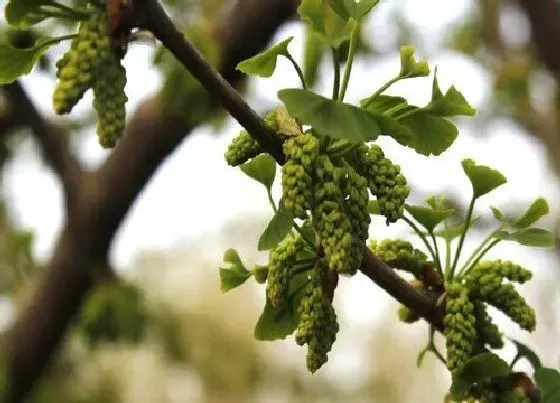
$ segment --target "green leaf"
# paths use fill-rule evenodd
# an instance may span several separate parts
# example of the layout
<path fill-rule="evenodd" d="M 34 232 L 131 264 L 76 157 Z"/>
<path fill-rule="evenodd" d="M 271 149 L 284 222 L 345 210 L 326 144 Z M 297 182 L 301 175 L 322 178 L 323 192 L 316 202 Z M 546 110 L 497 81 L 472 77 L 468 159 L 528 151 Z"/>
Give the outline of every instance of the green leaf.
<path fill-rule="evenodd" d="M 456 211 L 452 209 L 446 209 L 438 210 L 421 206 L 418 206 L 405 204 L 405 209 L 411 214 L 414 219 L 418 222 L 430 233 L 432 233 L 434 229 L 439 223 L 452 216 Z"/>
<path fill-rule="evenodd" d="M 260 251 L 272 249 L 274 247 L 285 238 L 292 228 L 293 218 L 281 205 L 277 212 L 275 214 L 260 238 L 258 244 L 258 250 Z"/>
<path fill-rule="evenodd" d="M 49 17 L 42 12 L 41 7 L 50 3 L 50 0 L 11 0 L 6 6 L 4 10 L 5 19 L 8 24 L 20 28 L 26 28 L 42 21 Z"/>
<path fill-rule="evenodd" d="M 240 166 L 240 169 L 248 176 L 262 184 L 268 189 L 270 189 L 274 182 L 276 170 L 276 163 L 273 157 L 267 154 L 261 154 L 248 162 Z"/>
<path fill-rule="evenodd" d="M 447 120 L 440 117 L 431 115 L 430 113 L 414 106 L 409 106 L 408 110 L 412 109 L 415 113 L 410 113 L 406 116 L 401 118 L 397 118 L 396 123 L 383 133 L 392 137 L 402 145 L 413 148 L 417 153 L 428 156 L 431 155 L 439 155 L 449 148 L 453 143 L 458 134 L 458 130 L 456 126 Z"/>
<path fill-rule="evenodd" d="M 5 44 L 0 44 L 0 84 L 8 84 L 14 81 L 20 76 L 28 74 L 32 70 L 35 63 L 49 47 L 68 38 L 62 37 L 58 38 L 44 37 L 39 40 L 33 48 L 21 49 L 15 48 Z"/>
<path fill-rule="evenodd" d="M 511 234 L 509 239 L 518 243 L 525 246 L 538 247 L 553 247 L 555 244 L 555 236 L 551 231 L 539 228 L 528 228 Z"/>
<path fill-rule="evenodd" d="M 358 1 L 354 0 L 345 0 L 347 9 L 349 13 L 355 20 L 359 20 L 368 14 L 369 14 L 373 7 L 375 7 L 379 2 L 379 0 L 362 0 Z"/>
<path fill-rule="evenodd" d="M 542 367 L 535 371 L 534 377 L 538 387 L 541 393 L 541 403 L 554 403 L 560 401 L 560 374 L 556 369 Z"/>
<path fill-rule="evenodd" d="M 368 203 L 368 210 L 369 214 L 377 215 L 381 215 L 379 204 L 377 200 L 369 200 Z"/>
<path fill-rule="evenodd" d="M 298 311 L 299 304 L 304 294 L 305 287 L 308 281 L 308 273 L 305 271 L 294 276 L 290 279 L 286 304 L 280 308 L 273 306 L 267 298 L 266 304 L 263 312 L 258 320 L 254 330 L 254 336 L 257 340 L 268 341 L 283 339 L 294 332 L 299 322 L 300 318 Z"/>
<path fill-rule="evenodd" d="M 417 152 L 424 155 L 439 155 L 452 145 L 459 131 L 454 124 L 446 119 L 431 113 L 431 111 L 408 104 L 405 98 L 382 95 L 376 97 L 363 99 L 359 104 L 363 106 L 367 105 L 366 109 L 377 117 L 383 129 L 383 135 L 391 136 L 401 144 L 412 148 Z"/>
<path fill-rule="evenodd" d="M 237 64 L 237 70 L 249 75 L 257 75 L 263 77 L 271 77 L 275 70 L 278 56 L 288 54 L 288 45 L 294 37 L 290 37 L 285 40 L 254 56 Z"/>
<path fill-rule="evenodd" d="M 258 320 L 254 330 L 254 336 L 257 340 L 266 341 L 271 341 L 285 338 L 293 332 L 297 326 L 298 323 L 294 314 L 290 306 L 285 306 L 280 308 L 273 306 L 267 298 L 264 310 Z"/>
<path fill-rule="evenodd" d="M 344 20 L 348 20 L 350 17 L 350 15 L 345 3 L 345 0 L 327 0 L 327 2 L 333 11 Z"/>
<path fill-rule="evenodd" d="M 253 268 L 252 273 L 255 279 L 259 284 L 263 284 L 266 282 L 268 275 L 268 266 L 258 265 L 257 265 Z"/>
<path fill-rule="evenodd" d="M 406 99 L 402 97 L 383 95 L 379 95 L 372 98 L 367 98 L 360 101 L 360 105 L 363 106 L 367 104 L 367 110 L 373 112 L 378 113 L 382 113 L 390 117 L 396 117 L 394 116 L 403 110 L 408 110 L 410 106 L 408 104 Z"/>
<path fill-rule="evenodd" d="M 482 353 L 471 358 L 458 373 L 454 376 L 450 392 L 451 392 L 451 397 L 456 400 L 463 400 L 465 394 L 472 385 L 487 378 L 507 375 L 510 371 L 508 364 L 498 356 L 492 353 Z"/>
<path fill-rule="evenodd" d="M 536 353 L 530 348 L 526 345 L 514 339 L 510 339 L 515 345 L 517 349 L 517 357 L 518 359 L 522 358 L 526 358 L 530 363 L 533 367 L 536 370 L 542 367 L 541 361 Z"/>
<path fill-rule="evenodd" d="M 311 126 L 321 134 L 350 141 L 356 143 L 374 140 L 382 131 L 387 118 L 370 113 L 352 105 L 343 103 L 326 98 L 309 91 L 300 89 L 285 89 L 278 92 L 278 96 L 285 105 L 289 113 L 296 118 L 300 119 L 303 123 Z"/>
<path fill-rule="evenodd" d="M 346 19 L 342 17 L 330 6 L 324 0 L 302 0 L 300 5 L 297 10 L 299 15 L 326 43 L 335 48 L 338 48 L 350 38 L 353 29 L 357 23 L 352 19 Z M 339 12 L 345 14 L 340 7 L 336 7 Z"/>
<path fill-rule="evenodd" d="M 243 264 L 236 250 L 234 249 L 228 249 L 224 254 L 223 261 L 224 263 L 219 270 L 221 286 L 221 291 L 224 293 L 241 285 L 251 276 L 251 272 L 248 271 Z"/>
<path fill-rule="evenodd" d="M 517 219 L 513 225 L 518 228 L 526 228 L 530 226 L 537 221 L 543 216 L 549 213 L 549 206 L 547 202 L 544 198 L 540 197 L 535 200 L 528 208 L 522 216 Z"/>
<path fill-rule="evenodd" d="M 411 46 L 401 46 L 400 51 L 401 67 L 399 75 L 400 78 L 406 78 L 421 77 L 428 76 L 430 72 L 429 67 L 426 61 L 417 62 L 414 56 L 414 48 Z"/>
<path fill-rule="evenodd" d="M 476 115 L 476 110 L 470 106 L 462 94 L 453 86 L 449 88 L 445 95 L 442 94 L 438 84 L 436 74 L 434 74 L 432 96 L 431 102 L 423 109 L 434 115 L 444 117 L 448 117 L 460 115 L 471 116 Z"/>
<path fill-rule="evenodd" d="M 462 162 L 463 170 L 468 177 L 472 185 L 473 191 L 473 197 L 476 198 L 480 197 L 507 182 L 507 179 L 498 171 L 486 166 L 478 165 L 471 159 L 464 159 Z"/>

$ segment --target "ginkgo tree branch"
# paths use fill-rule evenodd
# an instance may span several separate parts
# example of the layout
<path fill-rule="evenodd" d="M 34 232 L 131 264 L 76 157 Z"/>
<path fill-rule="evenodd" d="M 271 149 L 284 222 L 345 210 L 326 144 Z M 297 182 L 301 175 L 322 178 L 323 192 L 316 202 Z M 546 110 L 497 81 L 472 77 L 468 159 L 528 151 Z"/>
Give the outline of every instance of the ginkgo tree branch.
<path fill-rule="evenodd" d="M 274 157 L 278 163 L 282 164 L 284 160 L 281 142 L 267 126 L 264 121 L 252 110 L 238 93 L 204 58 L 189 41 L 185 36 L 178 31 L 157 0 L 136 0 L 141 6 L 136 9 L 142 11 L 137 17 L 142 27 L 151 31 L 155 36 L 199 81 L 212 96 L 218 99 L 227 110 L 259 143 L 263 149 Z M 435 301 L 419 293 L 414 289 L 368 249 L 363 260 L 361 271 L 398 301 L 418 313 L 439 330 L 442 325 L 443 311 L 436 305 Z"/>

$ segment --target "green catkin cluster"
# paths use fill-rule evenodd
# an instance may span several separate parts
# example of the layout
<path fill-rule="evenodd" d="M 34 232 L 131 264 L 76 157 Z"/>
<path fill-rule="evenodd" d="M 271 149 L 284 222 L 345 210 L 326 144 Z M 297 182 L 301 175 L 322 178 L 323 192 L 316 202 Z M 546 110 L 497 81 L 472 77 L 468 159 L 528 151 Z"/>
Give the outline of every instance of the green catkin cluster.
<path fill-rule="evenodd" d="M 292 137 L 285 141 L 283 145 L 284 153 L 286 157 L 286 162 L 282 168 L 282 184 L 284 205 L 289 212 L 295 217 L 302 219 L 307 218 L 307 210 L 311 209 L 312 199 L 312 177 L 314 169 L 314 164 L 319 154 L 319 140 L 311 134 L 307 133 L 302 135 Z"/>
<path fill-rule="evenodd" d="M 307 344 L 308 349 L 306 359 L 307 367 L 310 372 L 314 372 L 327 362 L 328 358 L 327 354 L 331 349 L 336 337 L 339 327 L 336 316 L 330 300 L 324 289 L 324 277 L 328 268 L 319 260 L 318 260 L 314 269 L 311 271 L 309 281 L 306 286 L 305 294 L 302 299 L 299 306 L 298 311 L 300 315 L 300 321 L 296 331 L 295 340 L 298 345 L 302 345 Z"/>
<path fill-rule="evenodd" d="M 512 284 L 503 283 L 504 279 L 521 283 L 528 281 L 531 277 L 531 272 L 521 267 L 510 262 L 498 260 L 481 262 L 470 271 L 465 279 L 466 283 L 470 290 L 473 298 L 477 298 L 495 307 L 501 311 L 515 322 L 522 328 L 529 331 L 535 330 L 536 326 L 536 317 L 534 309 L 528 305 L 525 299 L 517 292 Z"/>
<path fill-rule="evenodd" d="M 352 232 L 352 239 L 349 265 L 348 270 L 349 274 L 354 274 L 360 266 L 362 261 L 364 249 L 364 244 L 368 237 L 369 233 L 369 225 L 371 221 L 370 215 L 367 208 L 369 197 L 367 185 L 367 181 L 356 172 L 352 167 L 347 166 L 342 188 L 345 201 L 344 207 L 351 224 Z"/>
<path fill-rule="evenodd" d="M 371 192 L 378 200 L 380 212 L 385 216 L 388 222 L 394 222 L 403 216 L 404 208 L 404 203 L 410 191 L 405 178 L 400 172 L 400 167 L 394 164 L 386 157 L 381 149 L 378 145 L 373 144 L 368 147 L 367 145 L 362 145 L 352 152 L 350 160 L 360 175 L 367 179 L 369 188 Z"/>
<path fill-rule="evenodd" d="M 396 240 L 384 240 L 380 242 L 373 240 L 370 243 L 369 247 L 373 253 L 391 267 L 397 269 L 409 272 L 417 278 L 421 278 L 428 268 L 432 267 L 432 263 L 428 261 L 427 256 L 421 251 L 414 248 L 410 242 L 398 239 Z"/>
<path fill-rule="evenodd" d="M 475 325 L 475 318 L 473 314 L 473 305 L 469 299 L 468 289 L 460 283 L 451 283 L 446 285 L 447 298 L 446 299 L 446 313 L 444 317 L 444 335 L 446 339 L 447 357 L 447 367 L 453 373 L 461 369 L 471 355 L 473 345 L 476 336 Z"/>
<path fill-rule="evenodd" d="M 111 46 L 110 39 L 107 33 L 107 17 L 105 13 L 93 13 L 89 19 L 80 23 L 77 36 L 71 40 L 71 47 L 56 64 L 58 81 L 53 94 L 53 106 L 55 113 L 60 115 L 69 113 L 87 90 L 92 87 L 98 74 L 99 67 L 111 52 Z"/>
<path fill-rule="evenodd" d="M 316 160 L 315 169 L 315 176 L 313 197 L 314 203 L 312 214 L 312 224 L 319 238 L 329 269 L 338 271 L 340 273 L 350 273 L 352 238 L 352 225 L 344 210 L 343 199 L 343 194 L 340 188 L 340 177 L 343 172 L 340 168 L 334 166 L 329 157 L 321 154 Z"/>
<path fill-rule="evenodd" d="M 122 135 L 125 127 L 126 111 L 125 106 L 127 99 L 124 89 L 126 84 L 126 71 L 122 65 L 116 55 L 111 54 L 102 65 L 103 73 L 96 79 L 93 89 L 94 95 L 93 106 L 98 115 L 97 132 L 100 145 L 104 148 L 111 148 L 115 146 L 117 141 Z"/>
<path fill-rule="evenodd" d="M 244 128 L 232 141 L 229 145 L 225 154 L 226 162 L 231 166 L 237 166 L 246 162 L 250 159 L 262 153 L 263 152 L 261 147 Z"/>
<path fill-rule="evenodd" d="M 481 301 L 476 299 L 472 301 L 474 309 L 473 312 L 476 320 L 475 325 L 477 337 L 477 341 L 481 347 L 488 345 L 489 347 L 498 349 L 503 347 L 504 343 L 503 342 L 502 335 L 496 324 L 492 322 L 492 319 L 488 313 L 485 304 Z"/>
<path fill-rule="evenodd" d="M 250 159 L 259 155 L 263 152 L 262 148 L 254 138 L 249 134 L 247 130 L 243 129 L 240 132 L 232 141 L 228 146 L 225 155 L 226 162 L 231 166 L 238 166 L 246 162 Z M 275 111 L 268 112 L 264 119 L 266 124 L 277 133 L 279 128 Z"/>
<path fill-rule="evenodd" d="M 295 262 L 297 253 L 302 249 L 305 244 L 299 234 L 289 233 L 285 239 L 272 249 L 269 255 L 269 260 L 267 284 L 267 297 L 274 306 L 279 307 L 283 306 L 288 286 L 289 276 L 289 271 Z"/>

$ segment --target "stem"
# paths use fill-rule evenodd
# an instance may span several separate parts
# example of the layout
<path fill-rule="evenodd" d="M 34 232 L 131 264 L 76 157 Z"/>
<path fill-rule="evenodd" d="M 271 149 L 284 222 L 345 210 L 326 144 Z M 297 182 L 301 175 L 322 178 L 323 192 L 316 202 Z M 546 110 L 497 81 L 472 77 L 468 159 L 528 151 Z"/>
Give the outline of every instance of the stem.
<path fill-rule="evenodd" d="M 286 52 L 286 53 L 282 55 L 284 56 L 290 61 L 296 72 L 302 84 L 302 89 L 307 89 L 307 87 L 303 73 L 299 65 L 298 64 L 289 52 Z"/>
<path fill-rule="evenodd" d="M 447 273 L 448 280 L 452 280 L 455 272 L 456 268 L 462 249 L 466 235 L 466 234 L 469 229 L 473 211 L 476 199 L 473 195 L 467 211 L 465 222 L 465 226 L 460 238 L 455 254 L 454 261 L 449 273 Z"/>
<path fill-rule="evenodd" d="M 337 99 L 341 102 L 344 100 L 345 94 L 348 86 L 352 68 L 353 60 L 357 47 L 358 37 L 360 25 L 358 23 L 354 28 L 351 35 L 349 47 L 349 53 L 346 62 L 342 82 L 342 86 L 340 92 Z"/>
<path fill-rule="evenodd" d="M 459 273 L 463 273 L 471 264 L 471 263 L 480 252 L 480 251 L 484 249 L 489 242 L 493 239 L 494 231 L 485 238 L 481 243 L 473 252 L 469 257 L 459 272 Z"/>
<path fill-rule="evenodd" d="M 451 241 L 449 237 L 445 237 L 446 252 L 445 265 L 445 270 L 446 274 L 449 271 L 451 262 Z M 447 220 L 445 220 L 444 223 L 444 229 L 447 230 L 448 228 Z"/>
<path fill-rule="evenodd" d="M 272 193 L 270 188 L 267 188 L 267 194 L 269 202 L 275 214 L 276 214 L 278 209 L 277 208 L 276 204 L 273 198 Z"/>
<path fill-rule="evenodd" d="M 78 36 L 78 34 L 68 34 L 70 35 L 65 35 L 53 38 L 47 41 L 43 42 L 38 45 L 35 46 L 35 48 L 39 48 L 45 46 L 50 46 L 48 45 L 59 43 L 66 40 L 70 40 Z"/>
<path fill-rule="evenodd" d="M 435 236 L 432 231 L 430 234 L 434 247 L 436 258 L 436 266 L 438 270 L 438 274 L 443 278 L 443 273 L 440 256 L 438 248 L 437 241 Z"/>
<path fill-rule="evenodd" d="M 340 66 L 339 53 L 337 49 L 333 47 L 331 47 L 331 52 L 333 61 L 334 73 L 334 74 L 332 99 L 337 101 L 339 91 L 340 81 Z"/>
<path fill-rule="evenodd" d="M 413 221 L 408 218 L 403 216 L 402 218 L 416 233 L 422 240 L 424 244 L 428 250 L 435 262 L 438 258 L 434 250 L 429 243 L 424 233 L 423 234 Z"/>
<path fill-rule="evenodd" d="M 498 239 L 495 239 L 484 249 L 483 249 L 477 257 L 468 268 L 466 268 L 463 274 L 463 275 L 467 275 L 472 269 L 472 268 L 476 266 L 485 254 L 497 244 L 502 240 Z"/>
<path fill-rule="evenodd" d="M 363 106 L 364 109 L 368 107 L 373 101 L 374 99 L 380 95 L 386 90 L 393 84 L 401 79 L 400 77 L 395 77 L 387 82 L 382 86 L 371 96 L 367 99 Z"/>

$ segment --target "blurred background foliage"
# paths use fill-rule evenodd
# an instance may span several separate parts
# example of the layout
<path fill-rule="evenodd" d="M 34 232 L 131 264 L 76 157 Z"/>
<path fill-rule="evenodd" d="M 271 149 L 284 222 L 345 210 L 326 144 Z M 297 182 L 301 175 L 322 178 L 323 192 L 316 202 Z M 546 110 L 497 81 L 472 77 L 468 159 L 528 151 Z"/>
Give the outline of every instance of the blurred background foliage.
<path fill-rule="evenodd" d="M 263 256 L 253 250 L 266 218 L 258 215 L 225 223 L 219 231 L 201 235 L 199 240 L 172 249 L 144 251 L 130 267 L 116 267 L 119 280 L 108 280 L 91 295 L 67 338 L 61 355 L 30 401 L 37 403 L 198 402 L 440 402 L 450 381 L 447 372 L 429 355 L 420 370 L 416 368 L 416 355 L 424 346 L 427 329 L 422 325 L 407 326 L 396 322 L 396 304 L 370 283 L 364 286 L 380 305 L 352 307 L 337 300 L 342 328 L 327 368 L 312 376 L 304 371 L 302 351 L 290 341 L 265 343 L 254 341 L 252 331 L 263 302 L 263 290 L 254 283 L 223 296 L 219 291 L 217 270 L 223 249 L 237 247 L 247 264 L 263 263 Z M 472 0 L 459 2 L 463 7 L 457 17 L 434 33 L 425 30 L 407 9 L 411 1 L 393 4 L 365 25 L 360 40 L 358 64 L 395 56 L 401 44 L 413 43 L 427 60 L 440 53 L 469 60 L 489 79 L 491 92 L 478 107 L 479 115 L 469 123 L 473 136 L 484 137 L 497 121 L 507 120 L 508 124 L 545 148 L 552 181 L 556 183 L 560 169 L 560 93 L 558 80 L 535 55 L 528 19 L 516 1 Z M 33 234 L 15 223 L 12 201 L 0 182 L 0 320 L 5 330 L 41 275 L 41 265 L 36 263 L 32 252 Z M 558 318 L 553 304 L 558 301 L 558 250 L 553 250 L 544 260 L 528 297 L 536 306 L 541 330 L 527 340 L 551 363 L 558 363 Z M 165 5 L 175 21 L 213 63 L 220 64 L 219 44 L 213 41 L 213 23 L 232 2 L 225 0 L 165 0 Z M 162 81 L 157 97 L 163 112 L 185 118 L 188 125 L 198 124 L 211 118 L 198 112 L 186 98 L 198 84 L 177 62 L 159 48 L 153 54 L 153 68 L 160 70 Z M 10 130 L 10 106 L 0 93 L 0 143 L 0 168 L 29 145 L 26 130 Z M 313 36 L 306 35 L 303 48 L 306 79 L 321 87 L 322 72 L 327 70 L 330 56 Z M 2 38 L 19 47 L 29 46 L 37 34 L 58 33 L 70 28 L 47 22 L 31 30 L 2 29 Z M 69 133 L 73 147 L 83 141 L 94 122 L 90 112 L 68 118 L 50 118 Z M 373 321 L 361 322 L 344 316 L 351 309 L 381 311 Z M 33 75 L 54 74 L 54 63 L 59 55 L 53 52 L 46 55 Z M 262 111 L 273 106 L 264 96 L 250 93 L 251 85 L 242 85 Z M 525 207 L 525 199 L 511 198 L 504 210 L 513 214 Z M 201 112 L 210 100 L 199 87 L 197 101 Z M 482 218 L 476 224 L 482 229 L 490 224 Z M 555 214 L 558 200 L 549 200 Z M 451 189 L 449 199 L 461 197 Z M 519 194 L 532 200 L 537 195 L 524 195 L 521 188 Z M 558 216 L 546 224 L 555 225 Z M 215 122 L 224 122 L 224 113 Z M 180 115 L 188 107 L 189 114 Z"/>

